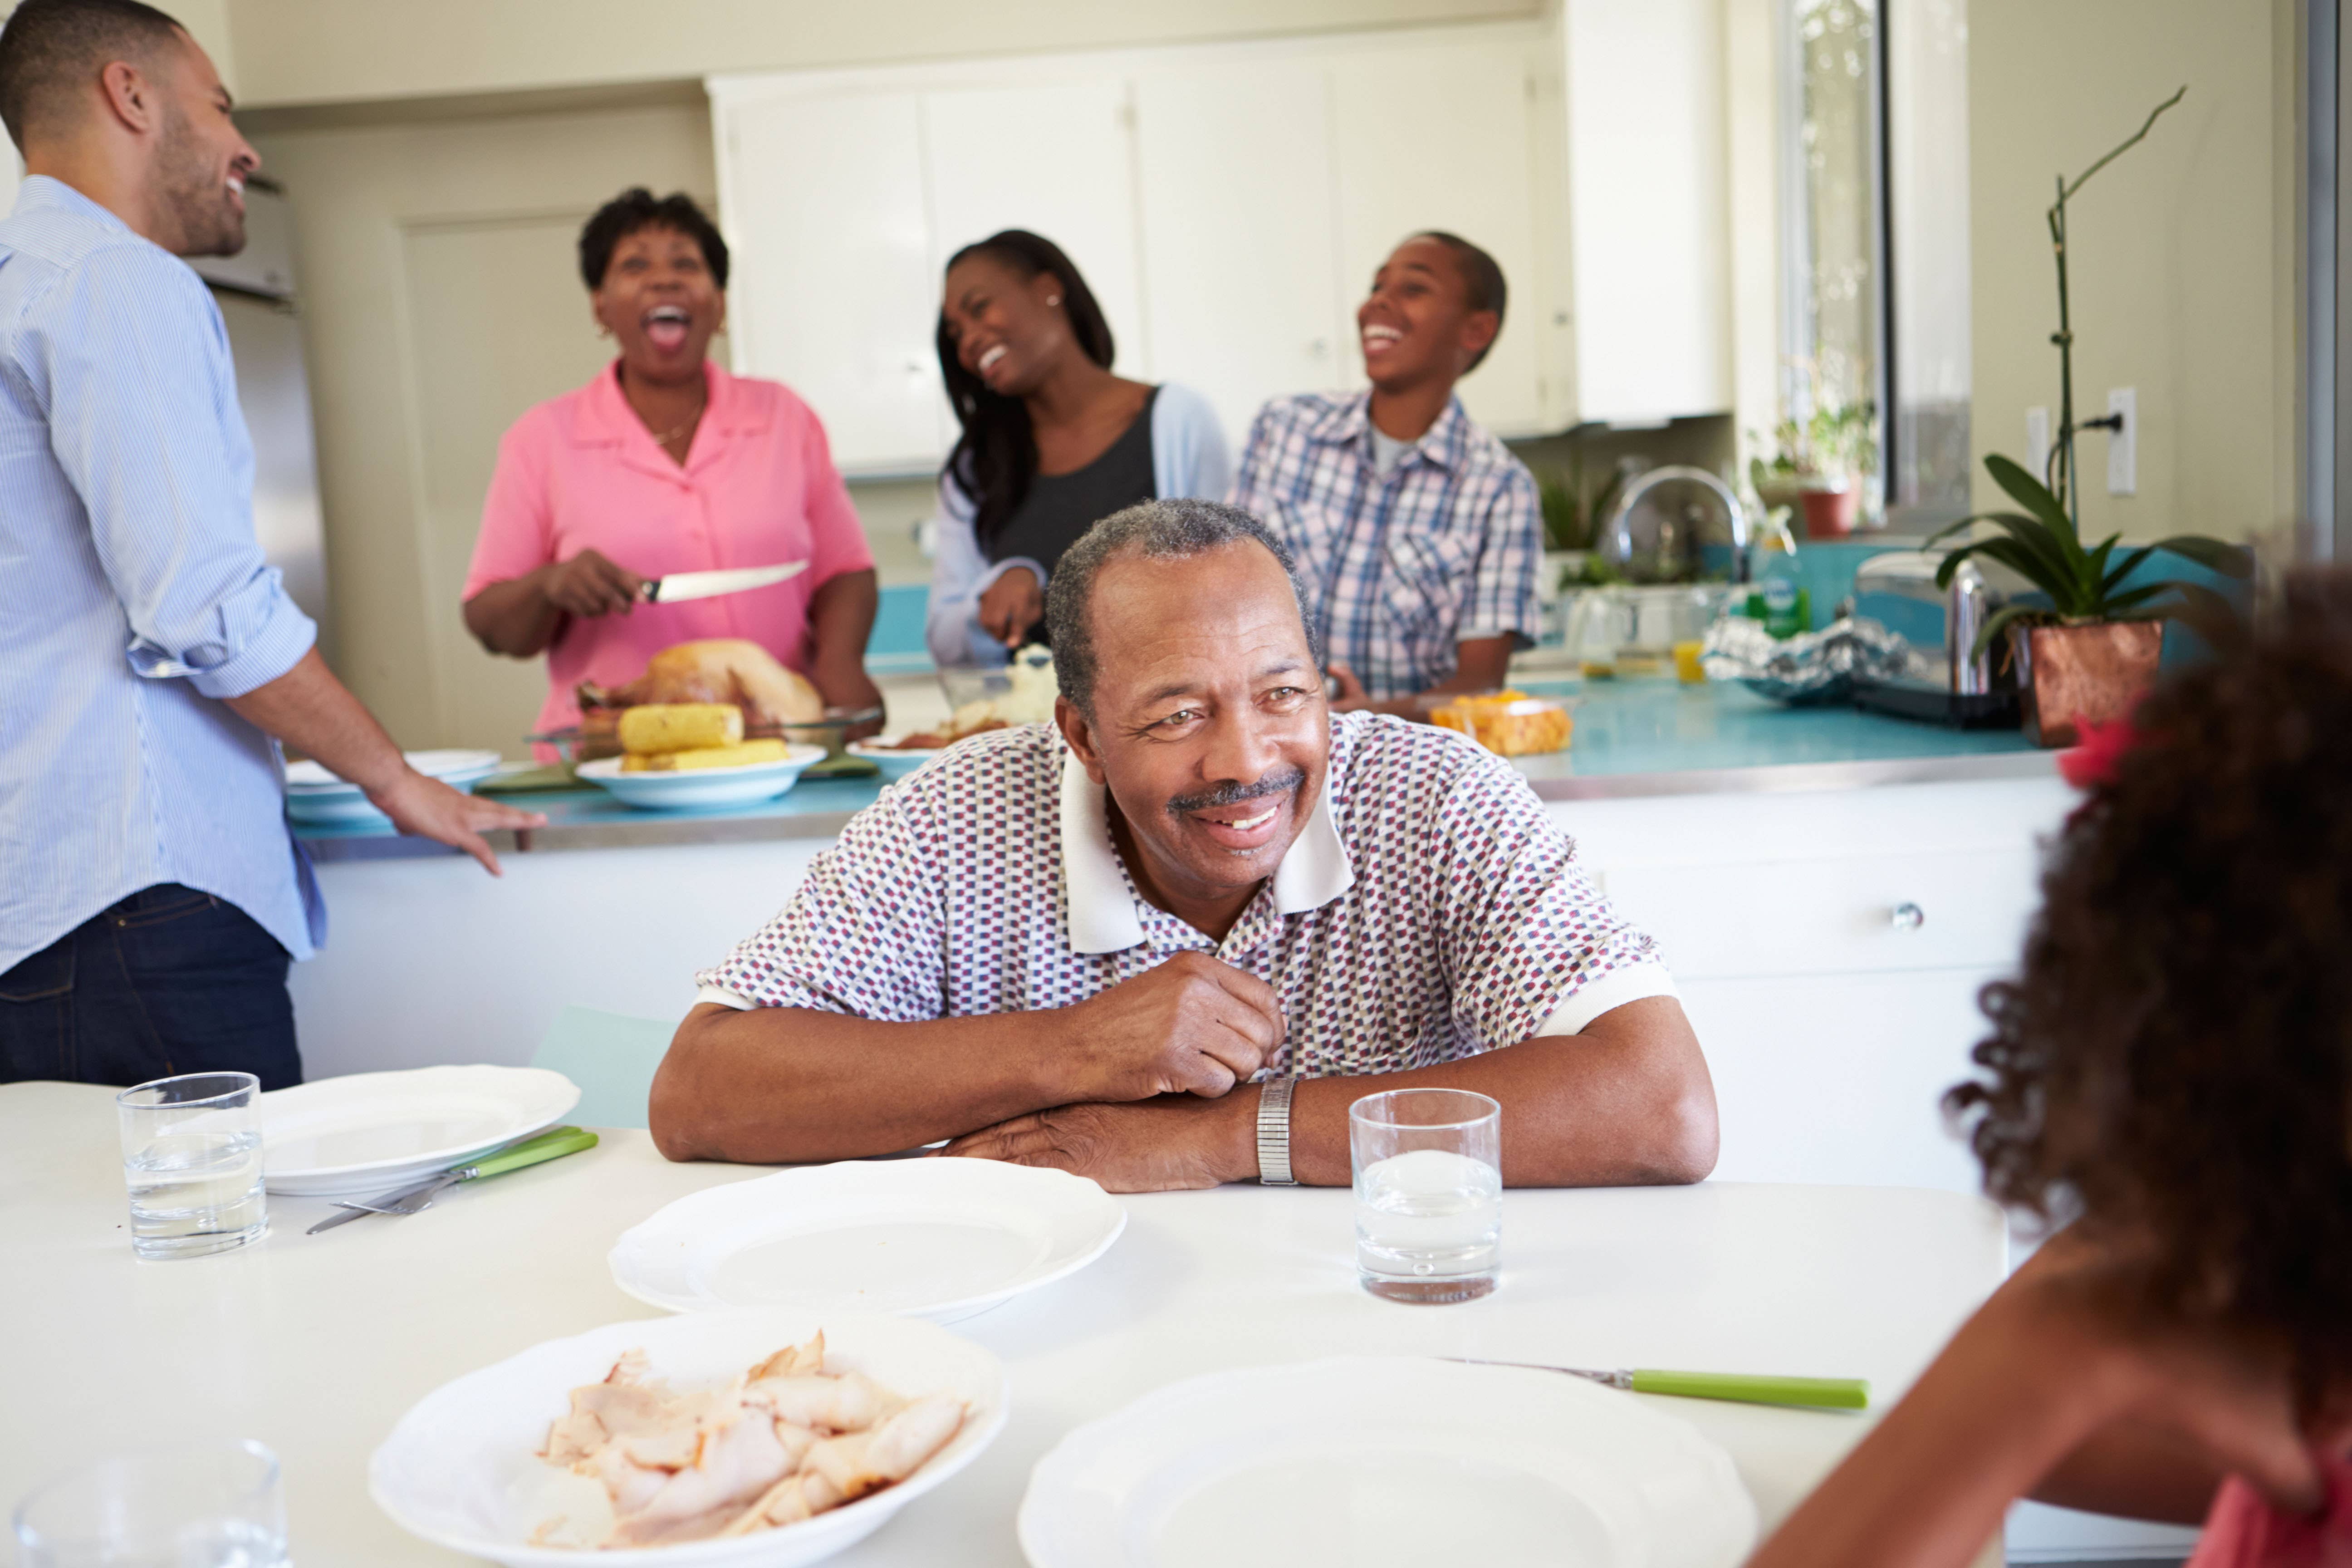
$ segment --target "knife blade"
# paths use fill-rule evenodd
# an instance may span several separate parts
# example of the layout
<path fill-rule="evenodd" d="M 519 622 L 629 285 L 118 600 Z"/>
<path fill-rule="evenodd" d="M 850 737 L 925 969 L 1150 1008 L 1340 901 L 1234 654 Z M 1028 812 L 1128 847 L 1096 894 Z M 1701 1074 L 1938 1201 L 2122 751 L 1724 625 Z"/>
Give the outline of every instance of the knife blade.
<path fill-rule="evenodd" d="M 790 579 L 806 569 L 808 562 L 804 560 L 758 567 L 683 573 L 646 580 L 639 592 L 644 602 L 666 604 L 717 596 L 768 586 Z"/>
<path fill-rule="evenodd" d="M 362 1203 L 338 1203 L 342 1212 L 320 1222 L 305 1233 L 312 1235 L 370 1214 L 412 1215 L 429 1205 L 441 1190 L 455 1184 L 499 1174 L 594 1147 L 600 1140 L 594 1132 L 571 1126 L 557 1128 L 499 1150 L 404 1188 Z"/>

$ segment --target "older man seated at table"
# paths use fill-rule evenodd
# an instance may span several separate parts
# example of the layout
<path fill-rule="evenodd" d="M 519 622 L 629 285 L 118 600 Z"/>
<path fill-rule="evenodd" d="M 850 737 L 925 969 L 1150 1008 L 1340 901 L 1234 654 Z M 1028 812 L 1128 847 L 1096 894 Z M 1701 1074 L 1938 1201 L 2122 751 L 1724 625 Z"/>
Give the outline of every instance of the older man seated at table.
<path fill-rule="evenodd" d="M 1055 722 L 986 734 L 960 744 L 861 811 L 780 915 L 710 971 L 653 1085 L 651 1131 L 669 1157 L 792 1163 L 863 1156 L 950 1139 L 945 1152 L 1062 1167 L 1120 1191 L 1197 1187 L 1242 1179 L 1342 1184 L 1349 1181 L 1347 1107 L 1360 1095 L 1416 1085 L 1475 1089 L 1501 1102 L 1504 1179 L 1521 1186 L 1694 1182 L 1713 1168 L 1717 1131 L 1708 1071 L 1652 942 L 1616 916 L 1582 875 L 1570 843 L 1511 767 L 1453 732 L 1367 713 L 1330 714 L 1296 574 L 1282 543 L 1245 511 L 1202 501 L 1158 500 L 1102 521 L 1065 554 L 1046 605 L 1062 686 Z"/>

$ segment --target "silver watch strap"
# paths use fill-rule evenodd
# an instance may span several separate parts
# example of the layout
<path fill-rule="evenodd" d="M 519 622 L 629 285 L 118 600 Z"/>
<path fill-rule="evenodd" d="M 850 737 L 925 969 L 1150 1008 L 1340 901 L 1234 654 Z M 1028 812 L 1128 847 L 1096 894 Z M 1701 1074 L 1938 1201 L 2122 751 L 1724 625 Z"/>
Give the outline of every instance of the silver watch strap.
<path fill-rule="evenodd" d="M 1290 1154 L 1290 1106 L 1298 1079 L 1297 1075 L 1265 1081 L 1257 1108 L 1256 1140 L 1261 1184 L 1297 1184 L 1292 1173 Z"/>

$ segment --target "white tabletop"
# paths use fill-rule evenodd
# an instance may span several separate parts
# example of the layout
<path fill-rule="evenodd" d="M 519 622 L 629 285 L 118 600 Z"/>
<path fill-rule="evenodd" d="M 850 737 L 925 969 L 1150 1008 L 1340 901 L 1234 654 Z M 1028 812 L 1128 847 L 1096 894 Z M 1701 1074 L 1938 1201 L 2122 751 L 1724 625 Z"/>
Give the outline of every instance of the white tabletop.
<path fill-rule="evenodd" d="M 1509 1192 L 1505 1202 L 1505 1279 L 1495 1295 L 1472 1304 L 1415 1308 L 1372 1300 L 1354 1283 L 1350 1202 L 1346 1191 L 1255 1188 L 1127 1197 L 1129 1226 L 1103 1259 L 1078 1274 L 952 1326 L 1007 1363 L 1013 1405 L 1009 1426 L 976 1465 L 836 1561 L 844 1564 L 1021 1564 L 1013 1522 L 1030 1468 L 1067 1429 L 1162 1384 L 1203 1370 L 1346 1353 L 1449 1354 L 1559 1363 L 1867 1376 L 1884 1409 L 2003 1273 L 2005 1238 L 1998 1211 L 1981 1201 L 1927 1190 L 1705 1184 L 1695 1188 Z M 678 1195 L 753 1173 L 742 1166 L 668 1164 L 641 1131 L 607 1131 L 599 1149 L 455 1191 L 413 1219 L 364 1219 L 311 1237 L 327 1200 L 271 1197 L 272 1235 L 256 1247 L 201 1259 L 143 1264 L 130 1250 L 111 1089 L 58 1084 L 0 1085 L 0 1330 L 12 1415 L 0 1424 L 0 1511 L 53 1471 L 111 1449 L 194 1434 L 253 1436 L 283 1457 L 292 1551 L 299 1563 L 444 1565 L 464 1561 L 399 1532 L 367 1499 L 367 1456 L 411 1404 L 446 1381 L 538 1342 L 652 1312 L 613 1286 L 604 1259 L 617 1235 Z M 1867 1428 L 1862 1417 L 1662 1398 L 1730 1451 L 1769 1529 Z"/>

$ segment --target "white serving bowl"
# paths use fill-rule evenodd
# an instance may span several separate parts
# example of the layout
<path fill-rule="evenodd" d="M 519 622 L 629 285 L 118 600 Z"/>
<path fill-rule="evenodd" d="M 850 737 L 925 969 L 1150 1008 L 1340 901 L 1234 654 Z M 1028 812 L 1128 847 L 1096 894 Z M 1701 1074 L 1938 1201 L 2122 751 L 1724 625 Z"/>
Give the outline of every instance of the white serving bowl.
<path fill-rule="evenodd" d="M 755 804 L 776 798 L 790 790 L 805 769 L 825 756 L 823 746 L 793 743 L 782 761 L 674 772 L 625 772 L 623 757 L 606 758 L 577 764 L 576 776 L 603 787 L 625 805 L 645 809 L 669 810 L 720 807 Z"/>
<path fill-rule="evenodd" d="M 992 1353 L 929 1322 L 894 1317 L 764 1310 L 625 1321 L 542 1344 L 447 1384 L 412 1407 L 370 1459 L 372 1498 L 403 1529 L 446 1550 L 518 1568 L 790 1568 L 834 1557 L 971 1463 L 1002 1430 L 1009 1408 L 1002 1364 Z M 551 1421 L 566 1411 L 571 1388 L 602 1379 L 623 1352 L 642 1347 L 655 1374 L 684 1387 L 725 1380 L 787 1345 L 802 1343 L 822 1329 L 829 1370 L 856 1369 L 904 1396 L 952 1392 L 969 1407 L 965 1423 L 950 1443 L 905 1481 L 804 1521 L 738 1537 L 604 1552 L 530 1544 L 531 1535 L 573 1489 L 595 1484 L 550 1466 L 537 1457 Z"/>
<path fill-rule="evenodd" d="M 877 763 L 884 782 L 894 782 L 908 775 L 924 763 L 941 755 L 947 748 L 918 749 L 898 749 L 873 742 L 863 741 L 850 743 L 846 749 L 849 754 Z"/>

